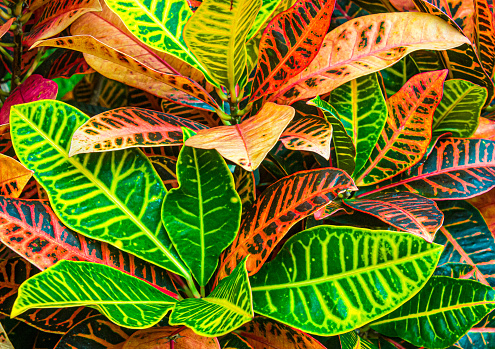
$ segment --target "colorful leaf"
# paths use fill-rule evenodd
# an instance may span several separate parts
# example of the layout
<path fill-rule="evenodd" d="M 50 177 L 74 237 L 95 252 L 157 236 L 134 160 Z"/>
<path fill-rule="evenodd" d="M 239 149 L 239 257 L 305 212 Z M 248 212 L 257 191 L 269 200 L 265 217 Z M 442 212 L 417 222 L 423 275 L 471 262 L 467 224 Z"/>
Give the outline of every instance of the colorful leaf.
<path fill-rule="evenodd" d="M 193 330 L 183 327 L 168 327 L 163 327 L 136 331 L 125 343 L 122 349 L 149 349 L 164 348 L 168 346 L 167 344 L 173 341 L 174 343 L 174 348 L 181 349 L 220 349 L 220 347 L 217 339 L 200 336 L 193 332 Z"/>
<path fill-rule="evenodd" d="M 370 325 L 374 330 L 392 337 L 399 337 L 417 346 L 423 346 L 429 348 L 444 348 L 454 344 L 460 338 L 474 325 L 495 308 L 495 291 L 490 287 L 471 280 L 464 280 L 438 276 L 433 276 L 419 292 L 409 301 L 393 312 L 374 322 Z"/>
<path fill-rule="evenodd" d="M 389 113 L 385 126 L 370 157 L 361 171 L 355 175 L 357 185 L 370 185 L 385 180 L 405 171 L 421 160 L 426 151 L 432 135 L 432 129 L 433 115 L 438 104 L 442 98 L 443 84 L 448 72 L 444 70 L 419 74 L 410 79 L 404 87 L 387 101 Z"/>
<path fill-rule="evenodd" d="M 378 72 L 377 75 L 383 79 L 379 79 L 383 84 L 385 91 L 385 95 L 387 98 L 393 95 L 399 91 L 407 82 L 411 78 L 415 75 L 420 73 L 420 72 L 415 62 L 411 56 L 406 56 L 398 62 L 393 65 Z"/>
<path fill-rule="evenodd" d="M 411 193 L 393 193 L 376 196 L 370 199 L 350 200 L 344 200 L 345 204 L 355 210 L 370 214 L 387 223 L 401 230 L 409 232 L 424 238 L 427 242 L 432 242 L 437 231 L 442 226 L 443 220 L 443 214 L 438 208 L 434 201 Z"/>
<path fill-rule="evenodd" d="M 289 0 L 264 0 L 254 21 L 251 27 L 247 36 L 247 40 L 249 40 L 255 36 L 266 23 L 269 18 L 275 13 L 276 13 L 279 7 L 283 7 L 284 3 Z"/>
<path fill-rule="evenodd" d="M 213 113 L 195 109 L 171 102 L 167 100 L 162 100 L 161 105 L 162 111 L 165 113 L 170 114 L 194 121 L 200 123 L 209 127 L 221 126 L 223 124 L 221 120 L 216 113 Z"/>
<path fill-rule="evenodd" d="M 355 166 L 355 173 L 359 172 L 369 158 L 387 119 L 387 106 L 379 85 L 376 74 L 370 74 L 350 81 L 333 90 L 328 100 L 329 104 L 334 107 L 347 133 L 351 138 L 356 149 Z"/>
<path fill-rule="evenodd" d="M 247 341 L 243 338 L 238 335 L 234 332 L 232 332 L 228 334 L 219 338 L 219 342 L 221 349 L 253 349 L 253 347 L 247 343 Z"/>
<path fill-rule="evenodd" d="M 341 170 L 329 168 L 315 170 L 303 171 L 286 177 L 271 185 L 259 196 L 251 209 L 244 217 L 238 234 L 232 245 L 223 253 L 219 270 L 219 279 L 229 275 L 236 265 L 246 256 L 250 254 L 247 264 L 247 268 L 250 275 L 255 274 L 261 267 L 277 244 L 295 223 L 308 216 L 327 205 L 341 193 L 357 189 L 347 173 Z"/>
<path fill-rule="evenodd" d="M 124 251 L 132 253 L 144 259 L 189 278 L 189 273 L 175 252 L 160 220 L 160 211 L 165 189 L 160 179 L 147 159 L 139 150 L 131 149 L 115 152 L 83 154 L 68 158 L 69 143 L 71 134 L 89 118 L 68 104 L 57 101 L 45 102 L 41 101 L 12 107 L 12 130 L 14 146 L 21 162 L 34 171 L 37 180 L 47 191 L 55 211 L 66 226 L 86 235 L 113 244 Z"/>
<path fill-rule="evenodd" d="M 9 123 L 10 108 L 14 105 L 45 99 L 54 99 L 57 95 L 58 89 L 58 85 L 54 82 L 48 79 L 44 79 L 41 75 L 33 74 L 14 90 L 7 99 L 0 110 L 0 125 L 3 124 Z"/>
<path fill-rule="evenodd" d="M 36 71 L 49 79 L 62 78 L 69 78 L 76 74 L 89 74 L 95 72 L 95 70 L 91 68 L 85 60 L 84 55 L 80 52 L 63 49 L 59 48 L 53 53 L 37 67 Z"/>
<path fill-rule="evenodd" d="M 495 121 L 482 117 L 480 117 L 478 126 L 476 130 L 472 136 L 470 138 L 482 139 L 495 140 Z"/>
<path fill-rule="evenodd" d="M 266 103 L 257 115 L 239 124 L 228 126 L 223 126 L 217 127 L 207 130 L 199 130 L 196 135 L 186 140 L 185 145 L 192 147 L 206 149 L 216 149 L 223 157 L 234 162 L 249 171 L 254 171 L 261 163 L 268 153 L 275 145 L 283 131 L 294 117 L 295 111 L 291 106 L 283 106 L 272 103 Z"/>
<path fill-rule="evenodd" d="M 156 146 L 179 145 L 183 144 L 181 126 L 195 130 L 208 129 L 204 125 L 185 119 L 156 111 L 132 107 L 123 107 L 108 111 L 93 117 L 80 126 L 73 135 L 69 153 L 69 157 L 77 154 L 93 152 L 102 152 L 112 150 L 116 150 L 134 147 L 148 146 Z"/>
<path fill-rule="evenodd" d="M 344 333 L 361 326 L 384 315 L 398 307 L 422 288 L 434 270 L 443 246 L 428 243 L 422 239 L 410 234 L 335 226 L 318 226 L 295 235 L 288 240 L 276 257 L 251 278 L 254 307 L 256 312 L 307 332 L 327 336 Z"/>
<path fill-rule="evenodd" d="M 88 305 L 93 306 L 109 319 L 118 325 L 131 328 L 147 328 L 159 322 L 176 304 L 176 300 L 142 281 L 105 265 L 85 262 L 61 261 L 54 266 L 30 278 L 21 285 L 18 291 L 19 295 L 14 304 L 11 316 L 15 317 L 32 308 L 42 308 L 65 307 Z"/>
<path fill-rule="evenodd" d="M 489 348 L 493 346 L 495 342 L 495 312 L 492 311 L 488 316 L 479 323 L 472 328 L 456 343 L 454 345 L 455 348 L 468 349 L 475 349 L 484 347 Z"/>
<path fill-rule="evenodd" d="M 24 188 L 29 180 L 32 176 L 33 172 L 29 170 L 17 161 L 6 155 L 0 154 L 0 195 L 7 196 L 15 198 L 19 197 Z"/>
<path fill-rule="evenodd" d="M 360 198 L 379 192 L 409 192 L 418 194 L 432 199 L 443 200 L 466 199 L 483 193 L 495 186 L 495 159 L 494 154 L 495 141 L 475 139 L 442 138 L 437 143 L 425 162 L 408 170 L 402 174 L 373 187 L 366 188 L 356 196 Z"/>
<path fill-rule="evenodd" d="M 11 26 L 16 18 L 12 17 L 3 24 L 0 27 L 0 38 L 1 38 L 9 31 Z"/>
<path fill-rule="evenodd" d="M 493 76 L 495 65 L 495 30 L 494 26 L 493 15 L 488 6 L 487 0 L 473 0 L 475 9 L 476 38 L 475 42 L 483 68 L 485 69 L 489 76 Z"/>
<path fill-rule="evenodd" d="M 285 104 L 327 93 L 346 82 L 382 69 L 392 65 L 406 55 L 419 49 L 444 50 L 470 42 L 463 35 L 439 18 L 434 18 L 430 15 L 419 13 L 387 13 L 367 16 L 349 21 L 326 35 L 323 45 L 318 54 L 308 67 L 281 87 L 278 93 L 274 94 L 269 100 L 273 101 L 278 100 L 281 104 Z M 394 35 L 398 31 L 403 32 L 401 36 Z"/>
<path fill-rule="evenodd" d="M 342 169 L 351 175 L 354 171 L 355 165 L 356 150 L 352 140 L 340 119 L 340 116 L 333 106 L 322 100 L 317 95 L 317 97 L 309 101 L 308 104 L 318 107 L 322 112 L 326 120 L 332 125 L 333 135 L 333 141 L 336 159 L 336 164 L 338 168 Z"/>
<path fill-rule="evenodd" d="M 305 0 L 297 2 L 294 6 L 275 17 L 264 31 L 259 48 L 259 55 L 256 74 L 254 78 L 251 93 L 251 101 L 264 95 L 268 95 L 275 92 L 290 79 L 306 68 L 317 55 L 329 27 L 335 0 Z"/>
<path fill-rule="evenodd" d="M 177 303 L 171 314 L 169 321 L 171 325 L 186 325 L 191 328 L 197 334 L 208 337 L 220 336 L 229 333 L 253 318 L 252 294 L 246 267 L 246 258 L 233 270 L 231 275 L 222 280 L 218 284 L 208 297 L 204 298 L 188 298 Z"/>
<path fill-rule="evenodd" d="M 246 73 L 246 53 L 245 42 L 250 29 L 262 4 L 262 0 L 204 0 L 202 4 L 185 25 L 183 36 L 187 46 L 206 70 L 211 78 L 219 85 L 225 86 L 231 93 L 235 94 L 237 84 Z M 210 28 L 215 28 L 214 32 Z"/>
<path fill-rule="evenodd" d="M 464 201 L 444 201 L 438 203 L 439 208 L 442 210 L 445 216 L 444 224 L 435 237 L 435 242 L 445 246 L 444 250 L 440 259 L 439 265 L 455 262 L 468 264 L 473 266 L 478 281 L 486 285 L 495 286 L 495 238 L 491 233 L 478 210 L 468 203 Z"/>
<path fill-rule="evenodd" d="M 32 45 L 37 41 L 51 37 L 61 32 L 79 17 L 88 12 L 93 11 L 101 11 L 101 6 L 98 0 L 53 0 L 50 4 L 44 7 L 41 15 L 32 29 L 26 34 L 23 37 L 24 44 L 28 46 Z"/>
<path fill-rule="evenodd" d="M 241 166 L 236 166 L 233 174 L 234 178 L 235 185 L 235 189 L 239 196 L 241 201 L 242 207 L 242 212 L 241 217 L 248 211 L 256 199 L 256 190 L 254 173 L 249 171 L 244 170 Z"/>

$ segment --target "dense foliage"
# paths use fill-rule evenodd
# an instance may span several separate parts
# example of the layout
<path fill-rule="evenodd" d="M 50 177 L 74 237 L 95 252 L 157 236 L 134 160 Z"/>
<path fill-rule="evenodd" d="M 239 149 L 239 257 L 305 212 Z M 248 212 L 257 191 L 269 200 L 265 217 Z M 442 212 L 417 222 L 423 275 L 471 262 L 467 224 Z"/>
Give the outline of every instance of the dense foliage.
<path fill-rule="evenodd" d="M 495 190 L 495 84 L 495 32 L 491 0 L 4 0 L 0 7 L 0 88 L 0 311 L 2 319 L 0 342 L 18 348 L 155 348 L 208 349 L 495 348 Z"/>

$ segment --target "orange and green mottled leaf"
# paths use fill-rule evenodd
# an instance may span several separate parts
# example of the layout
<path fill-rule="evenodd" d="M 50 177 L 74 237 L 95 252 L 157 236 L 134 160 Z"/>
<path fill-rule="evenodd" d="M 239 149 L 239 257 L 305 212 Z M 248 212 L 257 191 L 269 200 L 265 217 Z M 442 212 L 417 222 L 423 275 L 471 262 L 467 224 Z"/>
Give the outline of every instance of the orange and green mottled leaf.
<path fill-rule="evenodd" d="M 246 170 L 239 166 L 236 166 L 233 174 L 235 183 L 235 188 L 241 200 L 242 208 L 242 215 L 248 211 L 256 199 L 256 190 L 254 173 Z"/>
<path fill-rule="evenodd" d="M 283 131 L 293 118 L 296 110 L 289 106 L 283 106 L 272 103 L 266 103 L 256 116 L 250 118 L 240 124 L 216 127 L 211 129 L 198 131 L 196 135 L 186 140 L 185 145 L 198 148 L 207 149 L 216 149 L 223 157 L 234 162 L 249 171 L 254 171 L 261 163 L 268 153 L 275 145 Z"/>
<path fill-rule="evenodd" d="M 122 349 L 149 349 L 166 348 L 170 346 L 170 342 L 174 340 L 174 348 L 181 349 L 221 349 L 217 338 L 204 337 L 197 334 L 192 330 L 183 326 L 181 327 L 174 327 L 166 326 L 164 327 L 142 330 L 140 330 L 131 335 L 126 341 Z"/>
<path fill-rule="evenodd" d="M 29 180 L 33 176 L 33 171 L 29 170 L 20 163 L 12 158 L 6 155 L 0 154 L 0 195 L 15 198 L 19 197 L 24 188 Z"/>
<path fill-rule="evenodd" d="M 330 152 L 332 136 L 332 125 L 326 118 L 315 115 L 302 112 L 296 109 L 294 118 L 281 135 L 280 140 L 287 149 L 303 151 L 311 151 L 323 156 L 327 161 L 330 157 Z"/>
<path fill-rule="evenodd" d="M 99 114 L 93 117 L 80 126 L 73 135 L 69 152 L 69 156 L 83 153 L 100 152 L 124 149 L 134 147 L 140 147 L 181 145 L 183 143 L 181 126 L 194 130 L 208 129 L 208 127 L 193 121 L 156 111 L 132 107 L 122 107 Z"/>
<path fill-rule="evenodd" d="M 482 194 L 495 186 L 495 141 L 478 139 L 442 138 L 437 143 L 425 162 L 418 166 L 413 167 L 399 175 L 377 185 L 364 188 L 358 193 L 357 197 L 362 198 L 378 192 L 409 192 L 421 195 L 428 198 L 439 200 L 450 200 L 470 198 Z"/>
<path fill-rule="evenodd" d="M 341 170 L 332 168 L 321 169 L 297 172 L 278 181 L 267 188 L 257 199 L 254 205 L 244 217 L 238 234 L 232 245 L 223 253 L 219 270 L 219 279 L 229 275 L 237 264 L 246 256 L 250 254 L 247 264 L 247 268 L 250 275 L 255 274 L 261 267 L 277 244 L 289 230 L 292 226 L 305 217 L 310 215 L 331 202 L 341 193 L 357 189 L 348 174 Z"/>
<path fill-rule="evenodd" d="M 387 223 L 401 230 L 406 231 L 424 238 L 427 242 L 432 242 L 438 229 L 442 226 L 443 220 L 443 214 L 438 208 L 434 201 L 412 193 L 390 193 L 367 198 L 355 200 L 343 200 L 345 204 L 355 210 L 370 214 Z"/>
<path fill-rule="evenodd" d="M 387 13 L 361 17 L 347 22 L 328 33 L 318 54 L 308 67 L 281 87 L 278 93 L 274 94 L 270 99 L 285 104 L 304 99 L 326 94 L 342 84 L 361 76 L 375 72 L 392 65 L 411 52 L 422 49 L 437 50 L 446 50 L 470 42 L 467 38 L 442 20 L 423 13 Z M 403 35 L 394 35 L 399 30 Z"/>
<path fill-rule="evenodd" d="M 306 230 L 291 237 L 284 245 L 275 258 L 250 278 L 255 312 L 311 334 L 327 336 L 345 333 L 381 317 L 395 309 L 411 298 L 423 287 L 434 271 L 442 250 L 442 246 L 430 243 L 412 234 L 341 226 L 323 225 Z"/>
<path fill-rule="evenodd" d="M 253 320 L 245 324 L 238 330 L 238 334 L 254 349 L 276 348 L 293 349 L 297 349 L 301 348 L 308 349 L 325 349 L 325 347 L 315 339 L 302 331 L 292 328 L 282 323 L 274 321 L 270 319 L 261 317 L 255 317 Z"/>
<path fill-rule="evenodd" d="M 65 29 L 79 17 L 88 12 L 93 11 L 101 11 L 101 6 L 99 0 L 54 0 L 44 6 L 44 7 L 40 17 L 30 31 L 23 36 L 23 43 L 28 46 L 32 45 L 37 41 L 51 37 L 59 33 Z"/>
<path fill-rule="evenodd" d="M 448 72 L 444 70 L 419 74 L 410 79 L 400 91 L 388 99 L 387 103 L 389 111 L 387 121 L 369 158 L 362 170 L 355 174 L 357 185 L 370 185 L 385 180 L 405 171 L 420 161 L 426 151 L 432 136 L 432 129 L 433 115 L 438 104 L 442 98 L 443 90 L 443 84 Z"/>
<path fill-rule="evenodd" d="M 129 55 L 119 51 L 96 39 L 88 35 L 79 35 L 47 40 L 36 43 L 36 47 L 41 47 L 45 46 L 66 48 L 86 53 L 85 54 L 86 59 L 92 68 L 109 78 L 119 81 L 125 81 L 125 83 L 135 87 L 145 89 L 146 91 L 159 97 L 166 95 L 171 90 L 176 89 L 181 91 L 200 101 L 214 109 L 219 108 L 215 101 L 206 91 L 202 86 L 195 82 L 190 78 L 180 75 L 159 71 L 143 63 Z M 115 63 L 111 65 L 106 64 L 108 61 Z"/>
<path fill-rule="evenodd" d="M 297 2 L 294 6 L 275 17 L 264 31 L 259 48 L 259 55 L 256 74 L 254 78 L 251 93 L 251 100 L 274 93 L 290 79 L 307 67 L 317 54 L 329 27 L 335 0 L 306 0 Z"/>
<path fill-rule="evenodd" d="M 485 69 L 489 76 L 493 76 L 495 65 L 495 30 L 494 26 L 493 15 L 488 6 L 487 0 L 473 0 L 475 9 L 476 38 L 475 42 L 483 68 Z"/>

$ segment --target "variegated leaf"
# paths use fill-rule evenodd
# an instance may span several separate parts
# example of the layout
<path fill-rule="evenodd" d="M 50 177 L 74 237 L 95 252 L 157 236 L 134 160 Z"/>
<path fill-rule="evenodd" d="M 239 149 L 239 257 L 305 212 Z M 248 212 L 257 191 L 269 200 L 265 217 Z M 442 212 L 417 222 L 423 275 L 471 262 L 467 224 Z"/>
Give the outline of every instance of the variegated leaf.
<path fill-rule="evenodd" d="M 415 75 L 420 73 L 419 69 L 416 64 L 414 60 L 411 56 L 406 56 L 398 62 L 393 65 L 378 72 L 377 75 L 379 78 L 380 83 L 384 86 L 385 93 L 384 94 L 387 99 L 399 91 L 407 82 L 411 78 Z"/>
<path fill-rule="evenodd" d="M 0 154 L 0 195 L 16 198 L 19 197 L 24 188 L 29 180 L 33 176 L 33 171 L 29 170 L 20 163 L 12 158 L 6 155 Z"/>

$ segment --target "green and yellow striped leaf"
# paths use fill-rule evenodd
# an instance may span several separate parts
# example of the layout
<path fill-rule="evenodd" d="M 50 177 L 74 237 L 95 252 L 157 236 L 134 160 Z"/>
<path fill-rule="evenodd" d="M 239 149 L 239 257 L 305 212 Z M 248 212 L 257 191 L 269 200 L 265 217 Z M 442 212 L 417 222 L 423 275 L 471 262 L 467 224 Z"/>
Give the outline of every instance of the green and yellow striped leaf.
<path fill-rule="evenodd" d="M 131 328 L 146 328 L 155 325 L 174 307 L 177 301 L 173 298 L 161 292 L 145 282 L 104 265 L 85 262 L 61 261 L 54 266 L 30 278 L 21 285 L 18 291 L 19 295 L 14 304 L 11 316 L 15 317 L 30 309 L 37 308 L 71 307 L 85 305 L 93 306 L 109 319 L 118 325 Z"/>
<path fill-rule="evenodd" d="M 341 349 L 377 349 L 379 348 L 366 339 L 362 338 L 354 331 L 352 331 L 339 335 L 340 345 L 341 343 Z"/>
<path fill-rule="evenodd" d="M 356 149 L 355 168 L 354 172 L 357 173 L 365 164 L 369 158 L 374 147 L 382 131 L 387 119 L 387 106 L 379 85 L 376 74 L 369 74 L 346 83 L 333 90 L 327 102 L 335 108 L 345 129 L 350 137 Z"/>
<path fill-rule="evenodd" d="M 250 29 L 262 4 L 262 0 L 205 0 L 187 23 L 184 29 L 184 39 L 190 49 L 217 84 L 227 87 L 231 93 L 235 94 L 237 84 L 246 73 L 247 57 L 245 42 Z"/>
<path fill-rule="evenodd" d="M 186 0 L 105 0 L 106 5 L 119 16 L 129 30 L 141 41 L 153 48 L 165 52 L 178 58 L 184 61 L 203 72 L 208 80 L 212 83 L 216 85 L 215 80 L 208 76 L 207 71 L 193 54 L 186 44 L 183 38 L 184 27 L 193 14 Z"/>
<path fill-rule="evenodd" d="M 334 148 L 335 148 L 336 162 L 337 167 L 345 171 L 350 175 L 354 172 L 355 166 L 356 150 L 352 139 L 342 122 L 340 116 L 333 106 L 322 100 L 317 95 L 317 97 L 309 101 L 308 104 L 318 107 L 323 113 L 324 117 L 332 126 L 332 136 Z"/>
<path fill-rule="evenodd" d="M 444 348 L 452 345 L 466 333 L 470 328 L 483 319 L 491 310 L 495 309 L 495 291 L 490 287 L 473 280 L 463 280 L 440 276 L 433 276 L 427 283 L 412 299 L 393 312 L 370 324 L 371 328 L 390 337 L 399 337 L 419 347 L 434 348 Z"/>
<path fill-rule="evenodd" d="M 431 139 L 433 116 L 436 108 L 442 97 L 443 89 L 443 84 L 448 72 L 447 69 L 419 74 L 410 79 L 399 92 L 387 100 L 389 113 L 386 123 L 370 156 L 364 167 L 355 176 L 357 185 L 370 185 L 385 180 L 405 171 L 421 160 L 427 149 Z"/>
<path fill-rule="evenodd" d="M 192 130 L 208 129 L 208 127 L 190 120 L 156 111 L 133 107 L 124 107 L 107 111 L 92 117 L 76 130 L 72 137 L 69 156 L 73 156 L 77 154 L 93 152 L 100 152 L 130 148 L 135 147 L 140 147 L 181 145 L 183 142 L 182 127 L 186 127 Z"/>
<path fill-rule="evenodd" d="M 173 189 L 166 194 L 163 204 L 162 213 L 162 220 L 170 237 L 180 256 L 202 288 L 206 285 L 216 269 L 220 255 L 225 248 L 232 243 L 239 228 L 241 216 L 241 200 L 235 189 L 234 179 L 227 165 L 221 155 L 215 150 L 196 149 L 185 145 L 181 150 L 177 164 L 177 177 L 179 188 Z M 184 140 L 195 133 L 184 128 Z"/>
<path fill-rule="evenodd" d="M 295 235 L 288 240 L 276 257 L 251 278 L 255 312 L 310 333 L 328 336 L 345 333 L 376 319 L 394 310 L 415 295 L 424 285 L 434 271 L 442 250 L 442 246 L 429 243 L 422 239 L 410 234 L 337 226 L 318 226 Z"/>
<path fill-rule="evenodd" d="M 251 28 L 250 29 L 246 39 L 249 40 L 255 36 L 261 28 L 263 28 L 267 21 L 275 13 L 279 10 L 280 7 L 283 7 L 284 3 L 289 0 L 262 0 L 262 4 L 256 17 Z M 289 1 L 295 1 L 291 0 Z"/>
<path fill-rule="evenodd" d="M 59 101 L 39 101 L 12 107 L 11 126 L 14 146 L 21 162 L 34 171 L 34 177 L 46 190 L 56 213 L 65 225 L 87 236 L 107 242 L 119 248 L 188 278 L 192 277 L 177 255 L 160 220 L 160 211 L 166 190 L 148 159 L 138 149 L 132 149 L 102 153 L 84 154 L 68 157 L 71 136 L 76 129 L 89 119 L 77 109 Z"/>
<path fill-rule="evenodd" d="M 171 325 L 185 325 L 191 328 L 198 334 L 209 337 L 221 336 L 230 332 L 236 329 L 253 318 L 252 294 L 246 267 L 246 258 L 234 269 L 231 275 L 221 281 L 207 298 L 195 299 L 191 298 L 180 301 L 173 310 L 169 321 Z"/>

